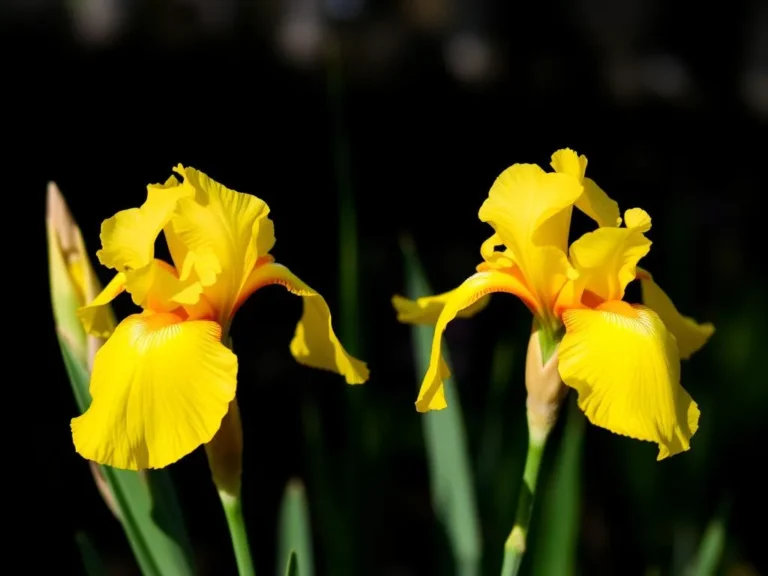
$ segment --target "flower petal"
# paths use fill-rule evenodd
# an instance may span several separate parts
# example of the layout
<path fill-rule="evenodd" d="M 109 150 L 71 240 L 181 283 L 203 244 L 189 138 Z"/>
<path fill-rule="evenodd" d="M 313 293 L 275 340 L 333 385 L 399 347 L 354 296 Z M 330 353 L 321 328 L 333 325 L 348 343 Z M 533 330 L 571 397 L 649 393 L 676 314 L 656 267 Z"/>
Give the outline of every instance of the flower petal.
<path fill-rule="evenodd" d="M 517 276 L 494 270 L 476 273 L 466 280 L 457 288 L 449 293 L 450 297 L 445 303 L 436 323 L 433 339 L 429 367 L 423 380 L 416 404 L 417 411 L 424 412 L 443 409 L 447 406 L 444 395 L 443 382 L 449 374 L 441 353 L 442 337 L 448 323 L 458 316 L 460 312 L 472 306 L 479 300 L 494 292 L 504 292 L 513 294 L 525 300 L 530 294 L 527 287 Z"/>
<path fill-rule="evenodd" d="M 147 266 L 138 270 L 126 273 L 126 290 L 130 293 L 135 304 L 149 310 L 156 312 L 171 312 L 183 305 L 193 305 L 197 303 L 203 291 L 202 284 L 193 277 L 189 277 L 184 281 L 180 280 L 174 267 L 163 261 L 155 259 Z"/>
<path fill-rule="evenodd" d="M 185 178 L 184 186 L 191 190 L 193 195 L 179 202 L 178 209 L 171 222 L 172 233 L 167 235 L 177 267 L 181 261 L 180 276 L 183 280 L 194 270 L 205 289 L 204 293 L 213 307 L 218 311 L 220 323 L 228 323 L 239 294 L 248 276 L 259 258 L 267 254 L 275 242 L 273 223 L 268 217 L 269 208 L 265 202 L 253 195 L 240 193 L 223 186 L 200 171 L 180 165 L 174 170 Z"/>
<path fill-rule="evenodd" d="M 115 298 L 125 290 L 126 275 L 118 272 L 101 292 L 88 304 L 78 309 L 77 314 L 86 332 L 90 335 L 100 338 L 106 338 L 110 336 L 114 330 L 114 317 L 109 304 Z"/>
<path fill-rule="evenodd" d="M 104 266 L 123 272 L 140 269 L 150 264 L 154 257 L 154 246 L 158 235 L 169 220 L 180 198 L 191 193 L 179 184 L 175 177 L 171 177 L 164 185 L 148 185 L 147 199 L 140 208 L 133 208 L 121 211 L 114 216 L 104 221 L 101 228 L 101 236 L 102 248 L 96 254 L 99 260 Z"/>
<path fill-rule="evenodd" d="M 540 308 L 549 311 L 565 281 L 569 265 L 565 256 L 571 207 L 584 190 L 578 180 L 569 174 L 546 173 L 539 166 L 527 164 L 515 164 L 506 170 L 497 178 L 479 212 L 479 218 L 492 226 L 507 248 L 511 251 L 514 261 L 519 267 L 536 297 Z"/>
<path fill-rule="evenodd" d="M 436 295 L 418 298 L 414 301 L 399 295 L 393 296 L 392 303 L 397 313 L 397 321 L 407 324 L 416 324 L 435 325 L 445 305 L 453 296 L 456 289 Z M 481 298 L 457 314 L 457 318 L 469 318 L 486 308 L 490 301 L 490 295 Z"/>
<path fill-rule="evenodd" d="M 613 200 L 590 178 L 585 178 L 585 173 L 587 166 L 587 158 L 583 155 L 578 156 L 576 152 L 570 149 L 564 149 L 556 151 L 552 157 L 551 166 L 556 172 L 569 174 L 575 177 L 582 183 L 584 190 L 582 194 L 575 203 L 576 207 L 592 219 L 601 227 L 612 227 L 621 225 L 621 221 L 618 204 Z"/>
<path fill-rule="evenodd" d="M 283 265 L 268 262 L 254 268 L 247 280 L 235 309 L 251 294 L 264 286 L 277 284 L 303 299 L 303 313 L 290 346 L 291 352 L 298 362 L 310 367 L 332 371 L 344 376 L 348 384 L 362 384 L 369 379 L 369 371 L 366 364 L 348 354 L 333 331 L 330 309 L 322 296 L 306 284 Z"/>
<path fill-rule="evenodd" d="M 588 290 L 604 300 L 622 300 L 627 284 L 635 278 L 637 262 L 649 252 L 652 243 L 643 235 L 651 228 L 651 220 L 645 211 L 636 208 L 625 211 L 626 228 L 603 227 L 585 234 L 570 246 L 570 257 L 579 277 L 574 281 L 576 286 L 575 293 L 577 299 L 584 290 Z"/>
<path fill-rule="evenodd" d="M 637 277 L 641 283 L 643 303 L 657 313 L 669 331 L 675 336 L 681 359 L 687 359 L 701 348 L 715 332 L 714 324 L 709 323 L 699 324 L 692 318 L 683 315 L 678 311 L 670 298 L 655 282 L 650 274 L 644 270 L 639 268 Z"/>
<path fill-rule="evenodd" d="M 680 384 L 680 362 L 676 342 L 656 313 L 648 308 L 630 305 L 620 301 L 608 301 L 594 309 L 567 310 L 563 315 L 566 333 L 559 347 L 559 371 L 564 383 L 576 390 L 580 407 L 592 423 L 616 433 L 638 439 L 659 444 L 659 460 L 689 449 L 691 438 L 698 428 L 699 408 Z"/>
<path fill-rule="evenodd" d="M 175 314 L 142 314 L 129 316 L 119 324 L 112 336 L 96 354 L 90 386 L 93 403 L 83 415 L 71 421 L 73 439 L 77 452 L 89 460 L 119 468 L 135 470 L 166 467 L 212 439 L 235 396 L 237 371 L 237 357 L 221 343 L 221 326 L 211 321 L 182 322 Z"/>

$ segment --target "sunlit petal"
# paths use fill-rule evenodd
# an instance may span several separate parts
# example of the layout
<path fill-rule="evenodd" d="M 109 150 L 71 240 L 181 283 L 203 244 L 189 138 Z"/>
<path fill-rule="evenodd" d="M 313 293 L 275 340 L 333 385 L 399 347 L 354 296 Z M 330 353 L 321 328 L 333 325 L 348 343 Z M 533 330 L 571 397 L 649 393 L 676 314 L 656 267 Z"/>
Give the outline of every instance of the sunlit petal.
<path fill-rule="evenodd" d="M 636 208 L 625 211 L 626 228 L 604 227 L 585 234 L 570 246 L 570 259 L 578 275 L 575 292 L 577 296 L 587 289 L 604 300 L 622 300 L 627 284 L 635 278 L 637 262 L 650 251 L 651 243 L 644 235 L 651 228 L 651 220 L 645 211 Z"/>
<path fill-rule="evenodd" d="M 527 287 L 517 276 L 494 270 L 476 273 L 450 293 L 450 298 L 447 299 L 436 323 L 433 339 L 429 367 L 423 380 L 416 404 L 418 412 L 443 409 L 447 406 L 444 395 L 444 380 L 449 374 L 441 352 L 443 334 L 449 322 L 458 316 L 461 311 L 473 305 L 481 299 L 494 292 L 504 292 L 516 295 L 525 301 L 530 300 L 530 293 Z"/>
<path fill-rule="evenodd" d="M 655 282 L 650 274 L 645 270 L 638 268 L 638 279 L 641 283 L 643 303 L 657 313 L 669 331 L 675 336 L 681 359 L 687 359 L 701 348 L 715 332 L 714 324 L 710 323 L 699 324 L 692 318 L 683 315 L 678 311 L 670 298 Z"/>
<path fill-rule="evenodd" d="M 77 314 L 86 332 L 91 335 L 100 338 L 108 338 L 114 329 L 114 318 L 109 305 L 113 300 L 125 290 L 125 286 L 126 278 L 124 273 L 117 273 L 102 291 L 88 304 L 78 309 Z"/>
<path fill-rule="evenodd" d="M 504 171 L 496 180 L 479 212 L 480 220 L 490 223 L 499 237 L 510 251 L 542 309 L 549 310 L 566 279 L 569 265 L 564 252 L 567 242 L 571 206 L 582 193 L 582 186 L 576 178 L 568 174 L 546 173 L 536 165 L 516 164 Z"/>
<path fill-rule="evenodd" d="M 88 460 L 124 469 L 162 468 L 174 462 L 210 440 L 218 429 L 236 392 L 237 360 L 234 354 L 221 343 L 221 326 L 211 321 L 181 322 L 181 318 L 172 314 L 131 315 L 120 323 L 112 336 L 96 354 L 90 385 L 92 404 L 83 415 L 72 420 L 73 439 L 77 451 Z"/>
<path fill-rule="evenodd" d="M 632 438 L 654 442 L 659 445 L 659 460 L 689 449 L 691 438 L 698 428 L 699 408 L 680 384 L 680 361 L 675 340 L 653 310 L 617 301 L 608 301 L 594 309 L 567 310 L 563 316 L 566 332 L 559 348 L 559 371 L 564 383 L 578 391 L 578 404 L 593 424 Z"/>
<path fill-rule="evenodd" d="M 200 171 L 179 165 L 176 170 L 184 179 L 184 185 L 192 194 L 180 202 L 166 234 L 174 260 L 180 267 L 180 279 L 186 279 L 194 272 L 204 288 L 207 299 L 218 312 L 220 321 L 225 324 L 229 321 L 233 309 L 249 273 L 253 270 L 258 259 L 268 253 L 275 241 L 273 224 L 268 217 L 269 208 L 265 202 L 255 196 L 234 191 L 213 180 Z"/>
<path fill-rule="evenodd" d="M 621 221 L 618 203 L 613 200 L 591 179 L 585 177 L 587 165 L 587 158 L 583 155 L 578 155 L 570 148 L 556 151 L 552 158 L 551 165 L 556 172 L 569 174 L 577 178 L 583 184 L 584 190 L 574 205 L 595 221 L 601 227 L 607 226 L 612 227 L 621 225 Z"/>
<path fill-rule="evenodd" d="M 238 305 L 259 288 L 269 285 L 277 284 L 282 286 L 292 293 L 303 298 L 303 313 L 290 346 L 291 352 L 298 362 L 310 367 L 332 371 L 344 376 L 348 384 L 361 384 L 368 380 L 369 371 L 365 363 L 349 355 L 339 341 L 333 330 L 330 310 L 322 296 L 306 284 L 283 265 L 268 262 L 255 268 L 247 280 Z"/>
<path fill-rule="evenodd" d="M 154 246 L 159 233 L 170 219 L 180 198 L 190 194 L 190 191 L 179 185 L 175 177 L 171 177 L 164 185 L 148 185 L 147 199 L 140 208 L 133 208 L 121 211 L 114 216 L 104 221 L 101 228 L 102 249 L 95 254 L 104 266 L 123 272 L 139 269 L 150 264 L 154 257 Z"/>

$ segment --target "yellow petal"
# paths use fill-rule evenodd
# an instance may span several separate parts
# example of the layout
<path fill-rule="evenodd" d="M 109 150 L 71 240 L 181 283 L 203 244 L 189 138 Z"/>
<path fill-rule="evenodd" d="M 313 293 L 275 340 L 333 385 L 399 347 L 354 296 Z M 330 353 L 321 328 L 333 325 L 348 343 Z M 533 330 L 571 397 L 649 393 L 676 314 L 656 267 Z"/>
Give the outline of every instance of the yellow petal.
<path fill-rule="evenodd" d="M 95 254 L 104 266 L 123 272 L 139 269 L 150 264 L 154 257 L 154 247 L 157 236 L 170 219 L 179 199 L 191 192 L 178 184 L 176 178 L 171 178 L 164 185 L 148 185 L 147 199 L 140 208 L 133 208 L 121 211 L 114 216 L 103 222 L 101 229 L 102 249 Z"/>
<path fill-rule="evenodd" d="M 197 303 L 203 291 L 202 284 L 193 277 L 189 277 L 184 281 L 180 280 L 174 267 L 163 261 L 155 259 L 148 265 L 138 270 L 126 273 L 126 290 L 130 293 L 135 304 L 149 310 L 156 312 L 171 312 L 183 305 L 193 305 Z"/>
<path fill-rule="evenodd" d="M 117 273 L 102 291 L 88 304 L 78 309 L 77 314 L 86 332 L 91 335 L 100 338 L 106 338 L 110 336 L 114 329 L 114 319 L 109 303 L 125 290 L 126 277 L 124 273 Z"/>
<path fill-rule="evenodd" d="M 443 382 L 450 375 L 441 353 L 442 337 L 447 325 L 463 310 L 471 306 L 481 299 L 494 292 L 504 292 L 516 295 L 522 299 L 528 298 L 529 290 L 519 277 L 500 271 L 490 270 L 477 273 L 469 278 L 457 288 L 449 293 L 451 297 L 447 299 L 436 323 L 433 339 L 429 367 L 423 380 L 416 404 L 417 411 L 424 412 L 443 409 L 447 406 L 444 395 Z"/>
<path fill-rule="evenodd" d="M 290 346 L 291 352 L 298 362 L 310 367 L 332 371 L 344 376 L 348 384 L 362 384 L 368 380 L 369 371 L 365 363 L 353 357 L 346 352 L 333 330 L 330 310 L 322 296 L 302 281 L 283 265 L 268 262 L 255 268 L 250 275 L 235 309 L 251 294 L 264 286 L 277 284 L 303 299 L 303 313 Z"/>
<path fill-rule="evenodd" d="M 143 314 L 130 316 L 119 324 L 114 333 L 96 355 L 90 385 L 92 404 L 83 415 L 72 420 L 71 429 L 76 450 L 86 459 L 118 468 L 135 470 L 166 467 L 213 438 L 236 393 L 237 357 L 221 343 L 221 326 L 211 321 L 182 322 L 178 316 L 171 314 Z"/>
<path fill-rule="evenodd" d="M 557 151 L 552 155 L 550 164 L 553 169 L 557 172 L 571 175 L 581 182 L 584 179 L 587 166 L 587 158 L 583 155 L 579 155 L 571 149 L 566 148 Z"/>
<path fill-rule="evenodd" d="M 579 156 L 572 149 L 564 149 L 556 152 L 552 157 L 551 166 L 556 172 L 569 174 L 577 178 L 583 184 L 584 190 L 574 205 L 595 221 L 601 227 L 606 226 L 613 227 L 621 224 L 618 204 L 613 200 L 590 178 L 584 178 L 587 166 L 587 158 L 583 155 Z"/>
<path fill-rule="evenodd" d="M 576 207 L 596 222 L 601 227 L 615 227 L 620 226 L 622 220 L 620 214 L 618 203 L 610 198 L 591 178 L 584 178 L 583 183 L 584 191 L 575 204 Z"/>
<path fill-rule="evenodd" d="M 714 333 L 715 329 L 712 323 L 699 324 L 692 318 L 683 315 L 678 311 L 670 298 L 655 282 L 650 274 L 646 271 L 638 268 L 638 278 L 641 284 L 643 303 L 657 313 L 669 331 L 675 336 L 681 359 L 687 359 L 701 348 Z"/>
<path fill-rule="evenodd" d="M 506 247 L 511 251 L 514 262 L 518 265 L 537 299 L 540 308 L 547 311 L 553 306 L 556 297 L 565 281 L 569 265 L 564 252 L 567 242 L 571 206 L 582 193 L 582 186 L 574 176 L 562 173 L 546 173 L 537 165 L 517 164 L 507 169 L 497 178 L 479 212 L 479 217 L 482 221 L 490 223 Z"/>
<path fill-rule="evenodd" d="M 397 313 L 397 320 L 401 323 L 434 325 L 446 304 L 453 296 L 455 289 L 438 295 L 418 298 L 414 301 L 399 295 L 393 296 L 392 303 Z M 481 298 L 468 307 L 462 310 L 457 314 L 457 318 L 470 318 L 484 309 L 490 301 L 490 295 Z"/>
<path fill-rule="evenodd" d="M 564 383 L 576 390 L 580 407 L 592 423 L 618 434 L 641 440 L 654 442 L 659 445 L 659 460 L 689 449 L 691 439 L 698 427 L 699 409 L 688 393 L 680 386 L 680 362 L 676 342 L 656 313 L 650 309 L 617 301 L 609 301 L 594 309 L 568 310 L 563 315 L 566 332 L 559 348 L 559 371 Z"/>
<path fill-rule="evenodd" d="M 259 258 L 266 255 L 275 243 L 273 222 L 268 218 L 269 208 L 265 202 L 254 196 L 237 192 L 226 187 L 197 170 L 179 165 L 175 170 L 185 178 L 184 186 L 191 190 L 193 195 L 180 201 L 176 213 L 171 222 L 172 234 L 166 233 L 177 267 L 181 261 L 180 278 L 185 279 L 194 271 L 205 289 L 204 294 L 217 312 L 219 321 L 227 325 L 244 284 Z"/>
<path fill-rule="evenodd" d="M 603 227 L 585 234 L 571 245 L 570 250 L 571 261 L 578 274 L 578 278 L 574 281 L 577 287 L 575 292 L 577 299 L 583 290 L 588 290 L 604 300 L 622 300 L 627 284 L 635 278 L 637 262 L 650 251 L 651 242 L 644 235 L 651 227 L 650 217 L 642 209 L 630 209 L 625 212 L 626 228 Z"/>
<path fill-rule="evenodd" d="M 480 265 L 485 269 L 500 269 L 513 267 L 514 263 L 512 252 L 507 248 L 503 251 L 496 251 L 496 248 L 505 245 L 498 234 L 495 233 L 483 243 L 480 251 L 485 263 Z"/>

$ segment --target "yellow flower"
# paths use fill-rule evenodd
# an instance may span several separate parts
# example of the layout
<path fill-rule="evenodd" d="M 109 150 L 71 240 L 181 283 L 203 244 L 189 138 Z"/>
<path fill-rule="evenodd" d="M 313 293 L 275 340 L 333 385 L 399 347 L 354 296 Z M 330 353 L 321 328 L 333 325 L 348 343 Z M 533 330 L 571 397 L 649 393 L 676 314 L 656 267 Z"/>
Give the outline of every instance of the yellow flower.
<path fill-rule="evenodd" d="M 236 393 L 238 360 L 225 344 L 230 323 L 238 307 L 254 292 L 265 285 L 278 284 L 303 298 L 303 313 L 289 348 L 296 359 L 307 366 L 334 371 L 344 376 L 348 384 L 364 383 L 369 374 L 366 364 L 348 355 L 333 332 L 329 308 L 323 298 L 268 254 L 276 242 L 267 204 L 254 196 L 230 190 L 197 170 L 179 165 L 174 171 L 184 180 L 171 176 L 166 183 L 148 186 L 147 199 L 141 207 L 124 210 L 102 223 L 99 262 L 118 273 L 103 291 L 78 313 L 87 332 L 109 338 L 96 355 L 90 385 L 93 402 L 87 412 L 71 422 L 75 450 L 89 460 L 123 469 L 161 468 L 171 464 L 214 437 Z M 105 305 L 125 290 L 143 311 L 123 319 L 111 334 Z M 174 265 L 154 258 L 155 240 L 163 231 Z"/>
<path fill-rule="evenodd" d="M 645 235 L 652 225 L 647 213 L 637 208 L 626 210 L 622 228 L 618 205 L 585 174 L 587 159 L 566 148 L 552 155 L 552 173 L 530 164 L 514 164 L 496 179 L 478 215 L 496 231 L 481 247 L 482 261 L 475 274 L 451 292 L 410 301 L 396 295 L 392 300 L 402 323 L 436 323 L 430 364 L 415 405 L 420 412 L 446 408 L 442 381 L 449 374 L 440 354 L 442 335 L 448 323 L 456 317 L 474 315 L 487 304 L 490 292 L 505 292 L 516 295 L 530 309 L 542 329 L 555 341 L 565 329 L 556 354 L 561 381 L 578 392 L 578 404 L 593 424 L 633 438 L 659 444 L 659 460 L 690 448 L 690 439 L 698 428 L 699 408 L 680 384 L 680 358 L 686 358 L 702 347 L 715 330 L 711 324 L 700 325 L 680 313 L 648 273 L 636 266 L 652 245 Z M 599 227 L 567 246 L 573 205 L 592 218 Z M 626 285 L 636 279 L 641 282 L 644 306 L 623 302 Z"/>

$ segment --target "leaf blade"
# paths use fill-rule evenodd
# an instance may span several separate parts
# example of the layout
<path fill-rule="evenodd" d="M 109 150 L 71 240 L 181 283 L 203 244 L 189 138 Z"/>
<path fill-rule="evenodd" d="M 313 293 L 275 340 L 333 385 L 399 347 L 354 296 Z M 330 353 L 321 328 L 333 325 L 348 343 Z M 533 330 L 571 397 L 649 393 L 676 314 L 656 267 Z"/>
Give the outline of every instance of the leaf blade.
<path fill-rule="evenodd" d="M 474 483 L 461 407 L 453 376 L 444 382 L 445 393 L 449 409 L 421 414 L 426 449 L 429 463 L 431 488 L 435 512 L 447 531 L 452 546 L 458 576 L 475 576 L 480 573 L 481 549 L 481 538 Z M 406 238 L 401 245 L 405 262 L 406 294 L 411 300 L 432 293 L 412 242 Z M 419 380 L 428 368 L 434 327 L 413 324 L 411 328 L 414 358 Z M 450 365 L 448 350 L 444 344 L 442 353 L 445 360 Z"/>
<path fill-rule="evenodd" d="M 286 487 L 280 509 L 278 541 L 278 557 L 277 566 L 291 566 L 293 557 L 296 558 L 296 573 L 305 576 L 314 576 L 314 560 L 310 519 L 307 501 L 303 483 L 296 479 L 289 481 Z M 277 576 L 282 576 L 279 571 Z"/>

